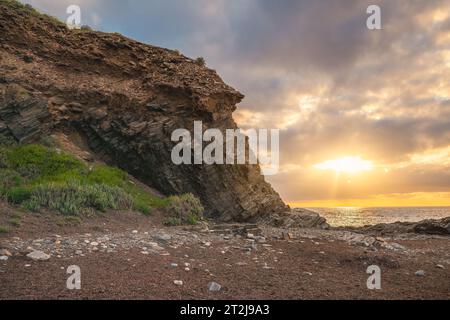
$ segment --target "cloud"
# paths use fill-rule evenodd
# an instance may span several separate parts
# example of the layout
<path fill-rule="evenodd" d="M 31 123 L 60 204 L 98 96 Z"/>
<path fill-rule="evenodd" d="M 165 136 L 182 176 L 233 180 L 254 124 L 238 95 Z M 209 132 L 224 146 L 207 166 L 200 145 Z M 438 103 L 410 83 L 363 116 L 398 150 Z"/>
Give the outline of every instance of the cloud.
<path fill-rule="evenodd" d="M 323 193 L 330 184 L 330 175 L 317 176 L 317 172 L 310 169 L 313 164 L 341 156 L 358 155 L 393 169 L 379 179 L 362 181 L 353 180 L 351 188 L 347 185 L 333 195 L 337 197 L 365 195 L 382 192 L 419 192 L 429 190 L 450 191 L 449 166 L 438 162 L 416 165 L 414 156 L 450 146 L 450 21 L 450 2 L 446 0 L 377 0 L 382 10 L 382 30 L 372 32 L 366 28 L 366 9 L 374 1 L 366 0 L 295 0 L 197 1 L 165 0 L 140 1 L 98 0 L 28 0 L 33 6 L 64 19 L 66 5 L 79 4 L 87 23 L 105 31 L 117 31 L 147 43 L 180 50 L 193 57 L 204 56 L 209 66 L 218 70 L 225 80 L 244 93 L 246 97 L 235 116 L 242 127 L 281 128 L 281 161 L 284 173 L 270 179 L 286 199 L 316 199 L 331 195 Z"/>

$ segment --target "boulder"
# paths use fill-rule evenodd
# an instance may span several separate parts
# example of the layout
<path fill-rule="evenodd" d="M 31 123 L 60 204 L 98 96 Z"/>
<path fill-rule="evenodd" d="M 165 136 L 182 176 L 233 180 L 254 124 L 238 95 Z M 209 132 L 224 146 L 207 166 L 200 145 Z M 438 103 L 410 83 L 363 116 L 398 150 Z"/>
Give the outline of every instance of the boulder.
<path fill-rule="evenodd" d="M 275 214 L 270 216 L 266 223 L 280 227 L 287 228 L 298 228 L 321 229 L 329 229 L 330 227 L 325 218 L 321 217 L 318 213 L 314 212 L 304 209 L 297 208 L 292 210 L 288 213 L 280 214 Z"/>

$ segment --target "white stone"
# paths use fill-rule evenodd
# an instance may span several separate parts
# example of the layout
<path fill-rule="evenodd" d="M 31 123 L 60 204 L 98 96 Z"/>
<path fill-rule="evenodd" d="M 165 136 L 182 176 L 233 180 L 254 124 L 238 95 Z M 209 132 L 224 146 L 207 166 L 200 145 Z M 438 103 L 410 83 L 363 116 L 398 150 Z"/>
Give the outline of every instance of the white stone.
<path fill-rule="evenodd" d="M 217 292 L 221 290 L 222 286 L 219 284 L 215 282 L 210 282 L 208 285 L 208 290 L 212 292 Z"/>
<path fill-rule="evenodd" d="M 183 281 L 179 280 L 174 280 L 174 284 L 178 286 L 182 286 L 183 285 Z"/>
<path fill-rule="evenodd" d="M 414 274 L 419 277 L 424 277 L 425 275 L 425 271 L 421 270 L 418 271 Z"/>
<path fill-rule="evenodd" d="M 26 256 L 34 261 L 44 261 L 49 260 L 51 256 L 41 251 L 33 251 Z"/>

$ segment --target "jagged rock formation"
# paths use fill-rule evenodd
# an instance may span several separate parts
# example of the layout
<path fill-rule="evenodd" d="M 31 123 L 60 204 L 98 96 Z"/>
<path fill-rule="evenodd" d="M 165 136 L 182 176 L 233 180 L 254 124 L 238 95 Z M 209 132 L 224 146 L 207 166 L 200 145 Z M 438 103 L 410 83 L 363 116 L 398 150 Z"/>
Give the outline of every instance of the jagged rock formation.
<path fill-rule="evenodd" d="M 61 130 L 76 130 L 83 135 L 91 148 L 96 154 L 126 170 L 150 186 L 167 195 L 191 192 L 200 197 L 210 216 L 225 220 L 250 221 L 276 213 L 284 213 L 287 208 L 276 193 L 261 175 L 259 166 L 241 165 L 237 166 L 174 165 L 171 160 L 171 151 L 174 145 L 170 134 L 177 128 L 191 129 L 195 120 L 203 121 L 205 128 L 232 129 L 237 127 L 231 115 L 244 96 L 225 84 L 215 72 L 176 52 L 136 42 L 120 35 L 82 30 L 69 31 L 65 25 L 11 0 L 0 0 L 0 131 L 24 142 L 31 141 L 43 133 Z"/>
<path fill-rule="evenodd" d="M 450 217 L 438 220 L 429 219 L 418 222 L 399 222 L 388 224 L 380 224 L 358 228 L 354 228 L 354 230 L 363 232 L 367 233 L 387 235 L 403 233 L 413 233 L 420 234 L 433 235 L 450 236 Z"/>

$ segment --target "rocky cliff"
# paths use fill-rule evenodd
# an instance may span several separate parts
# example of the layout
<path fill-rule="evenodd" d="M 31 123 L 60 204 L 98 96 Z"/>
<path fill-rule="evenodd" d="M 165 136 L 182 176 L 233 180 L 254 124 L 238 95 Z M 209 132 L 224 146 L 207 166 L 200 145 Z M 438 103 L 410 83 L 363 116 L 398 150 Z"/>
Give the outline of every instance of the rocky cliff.
<path fill-rule="evenodd" d="M 174 145 L 170 138 L 173 130 L 180 128 L 193 128 L 194 120 L 202 120 L 205 128 L 236 129 L 232 114 L 244 96 L 224 83 L 215 71 L 209 69 L 177 52 L 136 42 L 118 34 L 95 32 L 87 30 L 68 30 L 65 25 L 26 6 L 11 0 L 0 0 L 0 134 L 12 136 L 17 140 L 26 143 L 46 134 L 58 131 L 73 130 L 82 135 L 92 151 L 105 160 L 116 165 L 129 172 L 150 186 L 167 195 L 191 192 L 201 198 L 209 216 L 225 220 L 248 221 L 285 212 L 287 208 L 261 174 L 259 166 L 245 165 L 174 165 L 171 160 L 171 151 Z"/>

